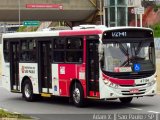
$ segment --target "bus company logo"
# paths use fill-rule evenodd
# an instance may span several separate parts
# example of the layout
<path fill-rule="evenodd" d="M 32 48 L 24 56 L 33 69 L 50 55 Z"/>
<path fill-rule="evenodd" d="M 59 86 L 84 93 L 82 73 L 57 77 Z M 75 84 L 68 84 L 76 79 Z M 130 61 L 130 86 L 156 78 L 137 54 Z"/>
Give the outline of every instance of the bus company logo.
<path fill-rule="evenodd" d="M 24 73 L 35 74 L 35 67 L 22 66 L 21 68 L 21 72 Z"/>
<path fill-rule="evenodd" d="M 112 32 L 112 37 L 126 37 L 127 36 L 127 32 Z"/>
<path fill-rule="evenodd" d="M 25 67 L 23 65 L 21 69 L 22 73 L 24 73 L 25 69 Z"/>

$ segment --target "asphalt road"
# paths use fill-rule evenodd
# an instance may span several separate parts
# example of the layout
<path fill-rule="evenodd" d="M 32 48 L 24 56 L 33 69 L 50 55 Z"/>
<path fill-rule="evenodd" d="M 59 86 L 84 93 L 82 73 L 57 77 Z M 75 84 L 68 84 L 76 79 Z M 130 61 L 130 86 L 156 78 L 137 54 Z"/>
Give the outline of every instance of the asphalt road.
<path fill-rule="evenodd" d="M 2 80 L 0 80 L 0 88 L 2 85 Z"/>
<path fill-rule="evenodd" d="M 77 108 L 72 104 L 68 102 L 68 99 L 64 98 L 55 98 L 47 100 L 42 100 L 35 102 L 26 102 L 26 101 L 22 99 L 21 94 L 15 93 L 11 93 L 4 89 L 5 88 L 0 87 L 0 108 L 5 109 L 11 112 L 14 112 L 24 114 L 28 114 L 31 116 L 35 117 L 36 119 L 49 120 L 62 120 L 63 117 L 66 120 L 71 120 L 72 118 L 75 119 L 73 115 L 75 114 L 79 114 L 78 117 L 76 115 L 76 120 L 81 120 L 83 116 L 84 118 L 90 117 L 94 116 L 91 114 L 133 114 L 142 113 L 147 114 L 152 113 L 156 114 L 160 113 L 160 95 L 157 95 L 153 97 L 134 98 L 131 104 L 129 105 L 124 105 L 119 102 L 119 100 L 111 101 L 90 101 L 90 104 L 86 106 L 88 107 L 82 108 Z M 89 114 L 89 117 L 84 115 Z"/>

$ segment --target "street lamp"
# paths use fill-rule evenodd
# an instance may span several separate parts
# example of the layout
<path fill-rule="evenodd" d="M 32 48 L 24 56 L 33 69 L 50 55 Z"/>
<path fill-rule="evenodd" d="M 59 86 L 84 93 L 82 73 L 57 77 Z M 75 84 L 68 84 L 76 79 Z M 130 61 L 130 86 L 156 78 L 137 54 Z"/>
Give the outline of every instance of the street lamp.
<path fill-rule="evenodd" d="M 19 0 L 19 4 L 18 2 L 19 8 L 19 26 L 20 28 L 20 23 L 21 21 L 20 20 L 21 18 L 20 13 L 21 15 L 20 6 L 21 5 L 20 0 Z"/>

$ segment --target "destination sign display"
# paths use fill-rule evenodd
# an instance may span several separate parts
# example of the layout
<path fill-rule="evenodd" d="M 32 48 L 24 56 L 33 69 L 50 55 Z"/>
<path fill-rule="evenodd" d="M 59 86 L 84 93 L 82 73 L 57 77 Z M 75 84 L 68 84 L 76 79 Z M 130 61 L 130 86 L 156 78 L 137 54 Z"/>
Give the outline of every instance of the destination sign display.
<path fill-rule="evenodd" d="M 122 30 L 123 29 L 119 30 L 113 30 L 105 31 L 103 34 L 103 39 L 112 39 L 127 38 L 152 38 L 153 36 L 153 32 L 150 30 L 135 29 L 128 29 Z"/>

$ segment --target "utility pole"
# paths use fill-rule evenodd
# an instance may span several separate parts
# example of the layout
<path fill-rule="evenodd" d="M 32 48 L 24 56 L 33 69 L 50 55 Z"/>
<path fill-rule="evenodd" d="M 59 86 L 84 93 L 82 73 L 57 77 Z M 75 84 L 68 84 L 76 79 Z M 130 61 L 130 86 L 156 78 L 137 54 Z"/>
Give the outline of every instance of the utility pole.
<path fill-rule="evenodd" d="M 99 0 L 100 4 L 100 21 L 102 26 L 103 22 L 103 13 L 102 15 L 103 9 L 102 11 L 103 7 L 102 4 L 102 0 Z"/>
<path fill-rule="evenodd" d="M 19 10 L 19 26 L 20 28 L 21 20 L 20 21 L 21 18 L 21 10 L 20 12 L 21 6 L 20 8 L 21 5 L 20 0 L 18 0 L 19 4 L 18 2 Z"/>

